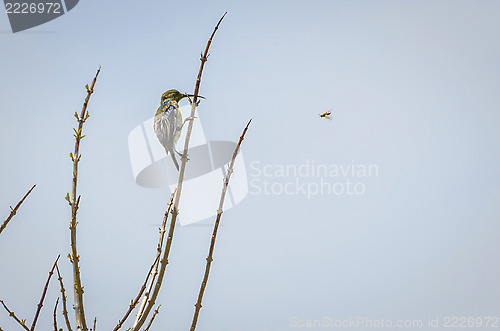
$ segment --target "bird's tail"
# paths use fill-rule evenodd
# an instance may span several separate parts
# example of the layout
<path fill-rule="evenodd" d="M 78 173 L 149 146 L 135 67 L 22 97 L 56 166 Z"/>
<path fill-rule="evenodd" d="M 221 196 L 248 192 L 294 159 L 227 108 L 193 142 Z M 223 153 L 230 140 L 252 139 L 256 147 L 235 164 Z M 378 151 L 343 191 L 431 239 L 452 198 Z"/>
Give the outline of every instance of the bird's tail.
<path fill-rule="evenodd" d="M 172 149 L 172 151 L 168 151 L 168 152 L 171 156 L 173 162 L 178 172 L 179 170 L 179 165 L 177 161 L 175 155 L 175 153 Z"/>

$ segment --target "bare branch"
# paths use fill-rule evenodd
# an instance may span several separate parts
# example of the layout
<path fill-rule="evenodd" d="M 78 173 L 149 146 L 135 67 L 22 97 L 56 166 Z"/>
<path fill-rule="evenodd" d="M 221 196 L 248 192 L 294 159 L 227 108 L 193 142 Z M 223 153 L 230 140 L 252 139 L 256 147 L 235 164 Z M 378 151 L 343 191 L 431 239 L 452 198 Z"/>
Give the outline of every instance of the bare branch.
<path fill-rule="evenodd" d="M 157 256 L 154 262 L 151 266 L 144 282 L 140 289 L 140 290 L 138 294 L 134 300 L 132 300 L 127 311 L 124 316 L 118 323 L 112 331 L 116 331 L 120 329 L 123 324 L 129 316 L 133 309 L 135 308 L 146 288 L 147 283 L 150 276 L 157 263 L 159 259 L 159 256 Z"/>
<path fill-rule="evenodd" d="M 11 211 L 10 214 L 0 227 L 0 233 L 5 229 L 7 225 L 15 214 L 16 214 L 18 209 L 24 201 L 34 188 L 35 188 L 36 184 L 31 187 L 31 188 L 18 203 L 13 209 L 11 207 Z"/>
<path fill-rule="evenodd" d="M 35 315 L 31 328 L 31 331 L 34 331 L 37 320 L 40 312 L 43 305 L 43 303 L 48 287 L 51 278 L 55 268 L 57 264 L 58 258 L 59 260 L 60 255 L 58 255 L 51 269 L 42 293 L 42 296 L 38 305 L 37 304 L 37 309 Z"/>
<path fill-rule="evenodd" d="M 213 260 L 213 253 L 218 229 L 221 217 L 223 210 L 223 206 L 227 189 L 228 187 L 230 178 L 233 171 L 234 164 L 239 150 L 242 142 L 250 124 L 251 120 L 250 120 L 244 130 L 240 138 L 233 154 L 232 159 L 227 171 L 223 186 L 216 219 L 213 230 L 209 251 L 208 255 L 206 259 L 206 266 L 204 276 L 201 285 L 197 301 L 195 305 L 195 310 L 190 331 L 194 331 L 196 327 L 197 322 L 200 310 L 202 306 L 202 301 L 204 293 L 208 280 L 211 264 Z"/>
<path fill-rule="evenodd" d="M 53 319 L 54 327 L 54 331 L 59 331 L 58 328 L 57 324 L 57 320 L 56 316 L 57 308 L 59 300 L 59 296 L 56 301 L 55 306 L 53 312 Z"/>
<path fill-rule="evenodd" d="M 4 302 L 5 301 L 0 300 L 0 302 L 8 313 L 9 313 L 9 316 L 13 318 L 16 322 L 24 328 L 24 330 L 29 331 L 31 330 L 25 325 L 26 320 L 21 320 L 16 316 L 14 312 L 9 310 L 9 309 Z"/>
<path fill-rule="evenodd" d="M 160 236 L 157 248 L 157 254 L 154 262 L 151 267 L 149 272 L 141 291 L 146 290 L 145 294 L 135 320 L 134 324 L 137 324 L 144 314 L 144 310 L 148 301 L 150 297 L 152 287 L 154 283 L 155 278 L 158 273 L 159 260 L 161 256 L 163 249 L 164 235 L 166 232 L 166 225 L 176 192 L 175 188 L 171 195 L 166 212 L 165 212 L 163 221 L 161 226 L 159 230 Z M 133 303 L 130 305 L 129 311 L 133 310 L 132 304 L 137 305 L 141 292 Z M 116 327 L 113 331 L 117 331 Z"/>
<path fill-rule="evenodd" d="M 154 312 L 147 326 L 144 330 L 144 331 L 148 331 L 150 328 L 156 316 L 159 312 L 159 308 L 162 306 L 160 304 Z"/>
<path fill-rule="evenodd" d="M 80 196 L 77 197 L 77 187 L 78 165 L 81 158 L 79 150 L 81 139 L 83 138 L 82 133 L 83 125 L 89 116 L 87 108 L 90 98 L 94 90 L 95 84 L 101 69 L 100 66 L 90 86 L 86 85 L 87 93 L 80 115 L 75 112 L 78 124 L 78 129 L 74 129 L 75 143 L 74 153 L 70 153 L 70 157 L 73 162 L 73 175 L 71 196 L 67 195 L 67 199 L 72 209 L 72 216 L 70 229 L 71 233 L 71 247 L 72 251 L 71 256 L 71 260 L 73 268 L 74 290 L 74 306 L 76 318 L 76 329 L 79 331 L 87 331 L 84 309 L 83 296 L 84 291 L 82 286 L 79 263 L 80 258 L 77 252 L 77 241 L 76 232 L 77 222 L 76 218 L 79 206 Z"/>
<path fill-rule="evenodd" d="M 64 316 L 67 328 L 68 331 L 72 331 L 68 315 L 67 306 L 67 299 L 65 294 L 65 290 L 62 278 L 57 264 L 56 265 L 56 269 L 58 276 L 58 278 L 60 285 L 62 297 L 63 309 L 63 316 Z"/>
<path fill-rule="evenodd" d="M 208 61 L 209 53 L 208 53 L 214 36 L 219 27 L 220 24 L 224 18 L 227 13 L 228 12 L 225 12 L 218 22 L 213 31 L 207 43 L 204 53 L 200 57 L 201 64 L 200 65 L 199 71 L 196 82 L 194 94 L 193 103 L 196 103 L 197 101 L 199 90 L 200 87 L 202 74 L 205 62 L 207 62 Z M 194 114 L 194 113 L 190 114 L 193 118 Z"/>
<path fill-rule="evenodd" d="M 163 256 L 160 262 L 161 265 L 158 277 L 155 284 L 154 290 L 145 307 L 142 315 L 134 324 L 131 331 L 138 331 L 139 329 L 144 323 L 151 310 L 154 305 L 161 286 L 168 261 L 169 254 L 172 243 L 177 216 L 185 170 L 186 169 L 188 148 L 194 120 L 190 120 L 188 126 L 185 141 L 182 161 L 179 173 L 178 184 L 176 188 L 175 200 L 173 206 L 172 217 L 166 242 Z M 194 119 L 197 103 L 198 94 L 201 82 L 201 78 L 205 62 L 207 61 L 209 49 L 213 38 L 227 12 L 226 12 L 217 23 L 207 43 L 204 54 L 200 58 L 201 63 L 196 83 L 193 101 L 191 104 L 191 112 L 189 117 Z"/>

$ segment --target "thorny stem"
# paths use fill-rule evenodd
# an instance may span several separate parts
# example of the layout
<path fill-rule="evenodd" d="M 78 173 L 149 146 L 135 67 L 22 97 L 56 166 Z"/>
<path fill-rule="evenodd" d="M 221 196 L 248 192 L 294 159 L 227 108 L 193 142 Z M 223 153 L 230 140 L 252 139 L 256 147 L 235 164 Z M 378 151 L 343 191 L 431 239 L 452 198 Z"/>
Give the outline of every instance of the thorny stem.
<path fill-rule="evenodd" d="M 160 289 L 168 261 L 169 254 L 172 243 L 173 237 L 177 216 L 185 170 L 187 162 L 187 153 L 194 120 L 189 121 L 185 140 L 182 161 L 179 173 L 178 183 L 176 190 L 175 199 L 172 212 L 172 218 L 170 224 L 164 252 L 161 262 L 161 266 L 153 293 L 149 299 L 147 304 L 141 317 L 133 326 L 132 331 L 138 331 L 139 329 L 144 323 L 148 315 L 155 303 L 155 301 Z M 208 41 L 204 52 L 200 59 L 201 62 L 196 82 L 193 101 L 191 104 L 191 113 L 189 117 L 194 119 L 202 74 L 205 63 L 208 59 L 210 46 L 213 38 L 227 12 L 220 18 Z"/>
<path fill-rule="evenodd" d="M 147 326 L 144 330 L 144 331 L 148 331 L 150 328 L 156 316 L 159 312 L 159 308 L 162 306 L 160 304 L 154 312 Z"/>
<path fill-rule="evenodd" d="M 31 187 L 31 188 L 18 203 L 12 210 L 12 206 L 11 209 L 11 211 L 9 216 L 8 217 L 2 224 L 0 227 L 0 233 L 5 229 L 7 225 L 15 214 L 16 214 L 18 209 L 24 201 L 34 188 L 35 188 L 36 184 Z"/>
<path fill-rule="evenodd" d="M 30 330 L 25 324 L 25 320 L 21 321 L 15 314 L 14 312 L 9 310 L 9 309 L 4 302 L 5 301 L 0 300 L 0 302 L 8 313 L 9 313 L 10 318 L 11 317 L 27 331 L 31 331 Z"/>
<path fill-rule="evenodd" d="M 223 206 L 227 189 L 237 155 L 245 135 L 250 124 L 251 120 L 250 120 L 244 130 L 240 138 L 233 154 L 232 159 L 227 171 L 222 190 L 216 219 L 213 230 L 209 251 L 208 255 L 206 259 L 206 266 L 204 276 L 201 285 L 197 301 L 195 305 L 195 310 L 190 331 L 194 331 L 196 327 L 197 322 L 200 310 L 202 306 L 202 301 L 204 293 L 208 280 L 211 264 L 213 260 L 213 255 L 215 244 L 216 237 L 220 221 L 221 216 L 223 211 Z"/>
<path fill-rule="evenodd" d="M 128 317 L 131 312 L 136 306 L 140 299 L 144 291 L 146 290 L 141 306 L 137 314 L 136 323 L 142 316 L 145 305 L 146 304 L 155 278 L 158 273 L 158 267 L 163 245 L 166 224 L 173 202 L 174 197 L 176 190 L 172 194 L 166 211 L 164 217 L 162 224 L 159 230 L 160 236 L 157 248 L 157 254 L 155 260 L 151 266 L 147 276 L 136 298 L 131 303 L 128 310 L 123 318 L 119 322 L 113 331 L 117 331 L 123 324 Z"/>
<path fill-rule="evenodd" d="M 58 331 L 57 320 L 56 316 L 57 308 L 59 300 L 59 296 L 56 301 L 55 306 L 53 312 L 53 319 L 54 327 L 54 331 Z"/>
<path fill-rule="evenodd" d="M 33 322 L 31 327 L 31 331 L 34 331 L 37 320 L 40 312 L 43 305 L 43 303 L 48 287 L 51 278 L 54 272 L 54 270 L 56 266 L 60 256 L 59 254 L 51 269 L 47 280 L 42 293 L 42 296 L 38 305 L 37 308 Z"/>
<path fill-rule="evenodd" d="M 68 331 L 72 331 L 71 325 L 69 320 L 67 308 L 67 298 L 65 294 L 65 290 L 62 277 L 59 270 L 57 263 L 56 265 L 56 269 L 58 276 L 58 282 L 59 280 L 61 290 L 60 291 L 62 295 L 63 310 L 62 312 L 65 319 L 66 324 L 67 328 Z"/>
<path fill-rule="evenodd" d="M 94 89 L 95 84 L 101 68 L 99 67 L 90 87 L 86 86 L 87 90 L 87 94 L 79 116 L 75 113 L 78 123 L 78 130 L 74 129 L 75 133 L 75 143 L 74 154 L 70 155 L 73 161 L 73 175 L 71 197 L 69 203 L 72 210 L 72 216 L 70 228 L 71 234 L 71 260 L 73 268 L 74 290 L 74 306 L 76 318 L 76 329 L 79 331 L 88 331 L 85 318 L 83 299 L 83 294 L 84 292 L 81 280 L 79 262 L 80 258 L 77 252 L 77 239 L 76 235 L 77 219 L 77 214 L 80 200 L 80 196 L 76 197 L 77 186 L 78 166 L 81 156 L 79 153 L 80 142 L 83 137 L 82 132 L 83 125 L 88 117 L 87 106 Z"/>

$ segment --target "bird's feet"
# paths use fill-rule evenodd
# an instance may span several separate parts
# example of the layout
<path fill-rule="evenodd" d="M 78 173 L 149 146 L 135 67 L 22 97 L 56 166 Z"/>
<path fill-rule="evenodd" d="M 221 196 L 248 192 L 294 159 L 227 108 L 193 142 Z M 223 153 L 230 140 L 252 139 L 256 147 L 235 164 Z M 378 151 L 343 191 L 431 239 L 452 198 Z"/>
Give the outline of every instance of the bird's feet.
<path fill-rule="evenodd" d="M 182 130 L 182 129 L 184 125 L 187 121 L 191 121 L 195 119 L 196 118 L 198 117 L 192 116 L 194 117 L 189 117 L 185 119 L 181 125 L 176 129 L 181 130 Z"/>
<path fill-rule="evenodd" d="M 181 159 L 182 160 L 184 161 L 185 158 L 186 162 L 190 160 L 187 156 L 188 155 L 184 155 L 184 154 L 177 151 L 175 151 L 179 156 Z"/>
<path fill-rule="evenodd" d="M 189 116 L 191 117 L 187 117 L 183 122 L 183 126 L 186 121 L 191 121 L 195 119 L 196 118 L 198 117 L 195 116 Z"/>

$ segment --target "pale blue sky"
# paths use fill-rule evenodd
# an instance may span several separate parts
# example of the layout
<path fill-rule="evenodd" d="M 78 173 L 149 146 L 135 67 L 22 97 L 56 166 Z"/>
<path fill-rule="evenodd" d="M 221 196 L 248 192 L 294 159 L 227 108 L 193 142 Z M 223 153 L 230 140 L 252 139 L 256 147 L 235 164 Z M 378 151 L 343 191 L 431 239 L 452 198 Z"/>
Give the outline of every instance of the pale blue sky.
<path fill-rule="evenodd" d="M 197 330 L 277 331 L 298 329 L 290 327 L 291 318 L 305 319 L 338 318 L 426 319 L 450 316 L 499 316 L 500 190 L 499 170 L 500 4 L 495 1 L 175 1 L 81 1 L 71 12 L 47 24 L 12 35 L 6 15 L 0 15 L 1 74 L 0 81 L 0 184 L 0 219 L 7 217 L 10 205 L 15 205 L 34 182 L 38 186 L 0 237 L 0 298 L 30 323 L 51 265 L 58 254 L 67 289 L 71 287 L 71 269 L 68 261 L 70 209 L 63 197 L 70 190 L 73 113 L 81 108 L 86 89 L 99 65 L 103 67 L 89 107 L 91 116 L 84 129 L 79 191 L 82 197 L 78 231 L 87 318 L 98 317 L 98 330 L 112 329 L 141 285 L 156 250 L 157 232 L 168 196 L 168 190 L 141 188 L 134 183 L 127 145 L 128 132 L 154 114 L 163 91 L 173 88 L 192 93 L 199 64 L 199 54 L 219 17 L 229 11 L 214 40 L 199 92 L 207 98 L 198 109 L 208 140 L 236 140 L 249 118 L 254 118 L 243 147 L 249 178 L 254 174 L 249 164 L 299 166 L 307 162 L 330 165 L 377 164 L 379 176 L 359 179 L 367 187 L 364 196 L 334 195 L 251 195 L 223 215 L 212 269 Z M 163 304 L 154 329 L 188 330 L 210 240 L 211 227 L 189 226 L 177 228 L 165 282 L 157 302 Z M 51 328 L 51 313 L 59 288 L 52 282 L 38 326 L 40 330 Z M 0 310 L 0 327 L 10 331 L 18 327 Z M 297 179 L 291 177 L 268 178 L 280 186 Z M 320 119 L 317 115 L 333 107 L 332 120 Z"/>

